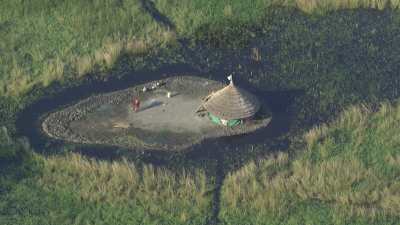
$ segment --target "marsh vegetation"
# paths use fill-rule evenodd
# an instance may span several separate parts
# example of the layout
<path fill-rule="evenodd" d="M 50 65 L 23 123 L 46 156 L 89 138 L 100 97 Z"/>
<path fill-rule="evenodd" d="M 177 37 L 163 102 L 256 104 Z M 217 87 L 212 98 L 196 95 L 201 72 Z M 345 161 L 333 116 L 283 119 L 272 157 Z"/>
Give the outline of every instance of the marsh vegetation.
<path fill-rule="evenodd" d="M 0 179 L 1 189 L 0 220 L 2 224 L 113 224 L 117 223 L 144 224 L 205 224 L 211 216 L 212 179 L 207 178 L 203 170 L 182 170 L 177 173 L 170 170 L 158 168 L 151 165 L 137 165 L 126 160 L 116 162 L 100 161 L 83 157 L 79 154 L 69 153 L 62 155 L 45 157 L 32 152 L 28 145 L 22 140 L 12 140 L 3 129 L 1 138 L 8 141 L 0 144 L 1 153 L 0 157 L 2 173 Z"/>
<path fill-rule="evenodd" d="M 1 130 L 0 145 L 0 224 L 108 224 L 113 223 L 146 224 L 206 224 L 211 223 L 234 224 L 396 224 L 399 220 L 399 134 L 400 106 L 395 101 L 399 98 L 400 28 L 399 0 L 361 0 L 225 1 L 208 1 L 194 0 L 172 1 L 156 0 L 149 6 L 153 13 L 144 10 L 143 1 L 94 1 L 90 3 L 81 1 L 18 1 L 0 3 L 0 121 Z M 35 101 L 65 94 L 69 87 L 96 84 L 93 89 L 134 81 L 146 71 L 156 71 L 166 66 L 172 67 L 182 65 L 198 73 L 210 74 L 208 78 L 224 80 L 225 74 L 234 73 L 241 85 L 261 91 L 268 90 L 270 104 L 276 114 L 285 113 L 292 115 L 289 128 L 282 134 L 261 136 L 261 141 L 238 145 L 239 140 L 229 140 L 218 146 L 220 151 L 202 149 L 183 155 L 160 156 L 154 166 L 139 160 L 122 159 L 107 161 L 87 158 L 73 152 L 76 146 L 65 143 L 54 145 L 49 141 L 38 145 L 31 139 L 33 146 L 44 154 L 34 153 L 27 139 L 19 136 L 28 134 L 21 120 L 16 127 L 16 121 Z M 288 96 L 283 91 L 295 91 L 296 97 Z"/>
<path fill-rule="evenodd" d="M 399 221 L 399 206 L 400 193 L 398 189 L 400 184 L 398 178 L 400 174 L 399 148 L 400 140 L 398 136 L 400 109 L 400 103 L 393 106 L 385 103 L 376 112 L 365 106 L 354 106 L 346 110 L 333 123 L 320 125 L 305 133 L 304 138 L 306 146 L 295 154 L 279 153 L 270 158 L 254 161 L 235 172 L 231 173 L 226 177 L 222 191 L 221 219 L 227 224 L 282 224 L 393 224 Z"/>

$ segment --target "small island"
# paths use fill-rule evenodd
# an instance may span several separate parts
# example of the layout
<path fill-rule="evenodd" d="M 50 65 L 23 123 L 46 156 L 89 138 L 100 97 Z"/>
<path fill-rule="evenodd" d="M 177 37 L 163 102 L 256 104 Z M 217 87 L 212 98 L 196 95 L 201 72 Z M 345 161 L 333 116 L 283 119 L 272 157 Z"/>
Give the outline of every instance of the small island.
<path fill-rule="evenodd" d="M 263 104 L 252 94 L 236 86 L 233 82 L 231 75 L 229 85 L 216 81 L 198 77 L 188 76 L 177 76 L 151 82 L 115 92 L 93 96 L 49 114 L 43 119 L 42 128 L 47 136 L 69 142 L 87 144 L 99 144 L 117 146 L 124 148 L 135 149 L 175 151 L 182 151 L 206 139 L 243 134 L 248 133 L 267 126 L 271 119 L 271 114 L 267 107 Z M 140 101 L 140 105 L 135 111 L 133 100 Z"/>

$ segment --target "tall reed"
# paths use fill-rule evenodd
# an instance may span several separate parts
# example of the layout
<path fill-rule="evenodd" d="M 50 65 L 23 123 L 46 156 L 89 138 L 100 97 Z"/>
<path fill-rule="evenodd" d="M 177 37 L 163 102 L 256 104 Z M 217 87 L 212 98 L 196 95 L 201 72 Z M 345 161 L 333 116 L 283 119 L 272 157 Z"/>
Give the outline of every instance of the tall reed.
<path fill-rule="evenodd" d="M 46 190 L 54 193 L 63 192 L 72 193 L 84 202 L 93 203 L 99 206 L 107 204 L 130 208 L 134 211 L 141 211 L 143 215 L 135 215 L 146 220 L 161 223 L 173 223 L 184 224 L 193 221 L 203 222 L 208 218 L 211 211 L 211 197 L 208 193 L 212 187 L 210 182 L 206 177 L 203 171 L 197 170 L 193 173 L 184 171 L 173 172 L 166 169 L 156 168 L 150 164 L 139 168 L 126 160 L 119 162 L 109 162 L 87 159 L 78 154 L 69 154 L 66 156 L 56 156 L 50 157 L 44 160 L 43 174 L 38 182 L 40 186 Z"/>

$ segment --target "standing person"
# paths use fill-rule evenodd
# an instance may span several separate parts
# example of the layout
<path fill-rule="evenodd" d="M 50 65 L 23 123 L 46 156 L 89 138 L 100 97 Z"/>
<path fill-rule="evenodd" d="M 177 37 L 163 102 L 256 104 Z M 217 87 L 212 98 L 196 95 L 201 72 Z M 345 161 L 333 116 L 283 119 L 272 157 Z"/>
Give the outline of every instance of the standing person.
<path fill-rule="evenodd" d="M 139 109 L 140 105 L 140 101 L 136 96 L 134 99 L 133 97 L 132 103 L 132 107 L 135 112 L 137 112 Z"/>

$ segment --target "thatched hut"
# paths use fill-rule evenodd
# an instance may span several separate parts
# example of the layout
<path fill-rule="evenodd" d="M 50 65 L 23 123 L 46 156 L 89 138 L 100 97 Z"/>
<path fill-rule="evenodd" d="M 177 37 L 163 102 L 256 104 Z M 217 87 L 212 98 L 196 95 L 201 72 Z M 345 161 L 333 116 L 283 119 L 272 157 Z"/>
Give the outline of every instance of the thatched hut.
<path fill-rule="evenodd" d="M 260 109 L 260 104 L 256 97 L 250 93 L 236 86 L 232 80 L 232 78 L 230 75 L 230 84 L 227 86 L 211 94 L 205 98 L 201 107 L 207 114 L 211 120 L 215 123 L 226 126 L 235 126 L 243 122 L 243 120 L 252 118 Z"/>

